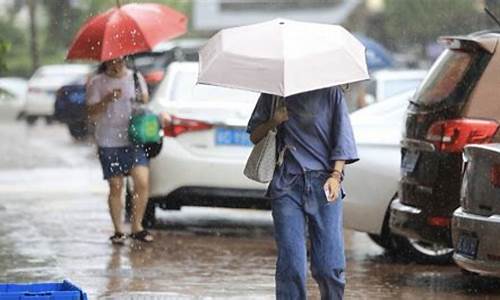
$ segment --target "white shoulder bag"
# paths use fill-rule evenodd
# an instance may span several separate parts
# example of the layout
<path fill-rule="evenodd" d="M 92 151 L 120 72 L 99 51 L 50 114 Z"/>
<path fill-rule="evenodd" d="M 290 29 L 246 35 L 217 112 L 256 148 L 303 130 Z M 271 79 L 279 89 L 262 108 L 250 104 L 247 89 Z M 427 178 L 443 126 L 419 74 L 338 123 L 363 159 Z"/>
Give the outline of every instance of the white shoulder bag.
<path fill-rule="evenodd" d="M 244 175 L 250 179 L 258 182 L 265 183 L 271 181 L 277 161 L 277 149 L 276 151 L 277 143 L 276 144 L 277 127 L 268 132 L 266 136 L 259 141 L 253 148 L 251 153 L 247 161 L 244 171 Z M 272 101 L 272 107 L 270 117 L 272 119 L 278 105 L 279 96 L 273 96 Z"/>

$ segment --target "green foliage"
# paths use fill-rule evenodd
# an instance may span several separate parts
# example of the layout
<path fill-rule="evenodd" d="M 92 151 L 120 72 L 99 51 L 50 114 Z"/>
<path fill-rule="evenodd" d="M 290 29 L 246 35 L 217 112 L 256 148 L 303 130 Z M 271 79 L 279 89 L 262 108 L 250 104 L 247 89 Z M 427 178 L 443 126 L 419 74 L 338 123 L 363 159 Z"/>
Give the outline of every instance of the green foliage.
<path fill-rule="evenodd" d="M 388 39 L 393 42 L 393 48 L 397 48 L 396 41 L 401 45 L 419 44 L 424 45 L 430 42 L 434 42 L 439 36 L 443 35 L 464 34 L 481 29 L 481 22 L 485 17 L 481 15 L 482 12 L 478 6 L 476 1 L 466 0 L 386 0 L 386 9 L 383 16 L 384 20 L 383 30 L 385 31 Z"/>
<path fill-rule="evenodd" d="M 37 0 L 37 18 L 39 38 L 38 43 L 40 51 L 40 64 L 63 63 L 66 52 L 74 36 L 80 27 L 91 17 L 115 6 L 118 0 L 86 0 L 82 1 L 64 0 Z M 24 1 L 12 1 L 12 5 L 3 4 L 9 13 L 0 18 L 0 36 L 11 45 L 11 51 L 0 58 L 5 61 L 10 75 L 15 75 L 28 77 L 32 72 L 31 68 L 29 38 L 29 28 L 27 24 L 15 22 L 16 14 L 22 11 L 27 2 Z M 133 2 L 145 3 L 152 2 L 165 4 L 190 16 L 192 1 L 188 0 L 141 0 L 137 1 L 127 0 L 119 0 L 123 5 Z"/>
<path fill-rule="evenodd" d="M 6 71 L 7 70 L 6 59 L 6 55 L 8 52 L 10 48 L 10 43 L 9 43 L 5 41 L 0 38 L 0 72 Z"/>

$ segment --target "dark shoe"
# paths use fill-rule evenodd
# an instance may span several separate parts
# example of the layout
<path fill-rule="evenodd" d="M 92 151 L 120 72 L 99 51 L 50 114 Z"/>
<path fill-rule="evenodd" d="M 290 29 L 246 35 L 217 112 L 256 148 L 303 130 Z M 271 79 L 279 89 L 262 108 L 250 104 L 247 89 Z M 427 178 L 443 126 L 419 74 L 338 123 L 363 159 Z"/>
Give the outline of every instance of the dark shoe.
<path fill-rule="evenodd" d="M 126 239 L 126 235 L 122 233 L 118 232 L 115 232 L 115 234 L 109 238 L 113 244 L 123 245 L 125 243 Z"/>
<path fill-rule="evenodd" d="M 154 239 L 152 235 L 146 230 L 142 230 L 142 231 L 130 234 L 130 237 L 133 239 L 144 242 L 149 243 L 154 241 Z"/>

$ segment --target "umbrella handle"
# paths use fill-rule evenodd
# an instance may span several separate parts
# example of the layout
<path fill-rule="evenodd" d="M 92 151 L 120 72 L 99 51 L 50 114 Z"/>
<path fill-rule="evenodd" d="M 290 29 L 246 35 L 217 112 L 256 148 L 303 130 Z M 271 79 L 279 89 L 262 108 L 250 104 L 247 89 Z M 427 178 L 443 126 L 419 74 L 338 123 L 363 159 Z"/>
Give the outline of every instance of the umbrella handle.
<path fill-rule="evenodd" d="M 121 0 L 116 0 L 116 4 L 118 8 L 121 8 Z"/>

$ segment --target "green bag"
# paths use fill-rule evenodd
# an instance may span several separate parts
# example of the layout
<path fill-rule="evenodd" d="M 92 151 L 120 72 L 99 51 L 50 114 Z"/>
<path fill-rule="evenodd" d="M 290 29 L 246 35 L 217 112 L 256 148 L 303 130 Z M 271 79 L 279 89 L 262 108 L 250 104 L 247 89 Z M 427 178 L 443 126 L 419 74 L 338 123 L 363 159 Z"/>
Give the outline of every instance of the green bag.
<path fill-rule="evenodd" d="M 130 141 L 135 144 L 143 145 L 153 143 L 160 143 L 162 138 L 160 134 L 160 123 L 156 114 L 150 113 L 143 113 L 141 114 L 134 115 L 130 121 L 129 130 L 128 130 Z"/>

